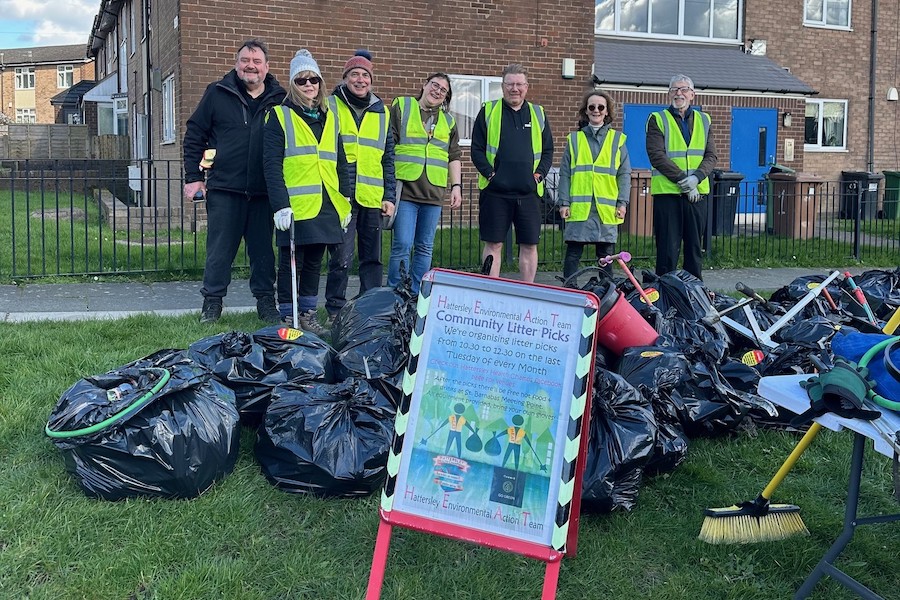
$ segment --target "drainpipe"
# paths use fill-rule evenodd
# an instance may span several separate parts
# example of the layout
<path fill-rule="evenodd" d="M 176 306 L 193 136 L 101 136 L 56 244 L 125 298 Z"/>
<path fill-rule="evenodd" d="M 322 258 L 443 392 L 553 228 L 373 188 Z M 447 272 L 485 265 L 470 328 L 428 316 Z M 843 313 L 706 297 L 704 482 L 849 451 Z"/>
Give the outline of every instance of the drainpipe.
<path fill-rule="evenodd" d="M 870 51 L 869 94 L 868 117 L 868 136 L 867 159 L 867 172 L 874 172 L 874 149 L 875 127 L 875 105 L 876 81 L 877 28 L 878 10 L 878 0 L 872 0 L 872 5 Z"/>

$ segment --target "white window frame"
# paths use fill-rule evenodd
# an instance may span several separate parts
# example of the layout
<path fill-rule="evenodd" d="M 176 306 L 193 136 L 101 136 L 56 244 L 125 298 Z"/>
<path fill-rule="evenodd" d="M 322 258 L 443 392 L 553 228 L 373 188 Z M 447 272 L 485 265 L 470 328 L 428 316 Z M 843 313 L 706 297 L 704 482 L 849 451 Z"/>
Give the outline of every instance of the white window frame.
<path fill-rule="evenodd" d="M 23 124 L 32 124 L 36 123 L 36 108 L 16 108 L 15 122 Z"/>
<path fill-rule="evenodd" d="M 35 67 L 15 67 L 15 89 L 20 90 L 35 89 L 35 74 L 36 70 Z"/>
<path fill-rule="evenodd" d="M 839 99 L 820 99 L 807 99 L 805 104 L 809 105 L 813 104 L 818 105 L 817 128 L 817 144 L 804 143 L 804 147 L 805 151 L 814 152 L 846 152 L 847 146 L 848 100 Z M 843 127 L 842 136 L 843 144 L 839 146 L 823 145 L 822 140 L 824 129 L 823 125 L 825 104 L 843 104 Z"/>
<path fill-rule="evenodd" d="M 135 52 L 136 46 L 135 24 L 134 1 L 128 3 L 129 23 L 129 46 L 130 54 L 133 56 Z"/>
<path fill-rule="evenodd" d="M 810 3 L 818 0 L 804 0 L 804 26 L 841 30 L 851 30 L 852 8 L 852 0 L 847 0 L 847 20 L 846 24 L 829 24 L 827 21 L 828 9 L 828 5 L 833 2 L 840 2 L 840 0 L 819 0 L 822 4 L 822 19 L 813 19 L 809 17 L 808 10 Z"/>
<path fill-rule="evenodd" d="M 175 130 L 175 82 L 174 73 L 163 81 L 162 86 L 163 113 L 162 144 L 170 143 L 174 143 L 176 135 Z"/>
<path fill-rule="evenodd" d="M 595 0 L 595 18 L 594 29 L 596 35 L 606 35 L 660 39 L 702 41 L 736 45 L 741 43 L 743 39 L 743 5 L 746 0 L 732 0 L 737 3 L 735 10 L 736 20 L 737 18 L 735 37 L 723 38 L 713 37 L 714 27 L 714 19 L 712 18 L 716 11 L 716 0 L 709 0 L 709 11 L 710 15 L 708 36 L 693 36 L 684 34 L 685 6 L 685 0 L 659 0 L 669 6 L 678 4 L 678 31 L 674 34 L 652 32 L 653 16 L 653 0 L 646 0 L 647 10 L 647 32 L 634 32 L 621 29 L 622 4 L 623 0 Z M 600 29 L 596 14 L 598 5 L 614 3 L 614 26 L 612 30 Z"/>
<path fill-rule="evenodd" d="M 485 101 L 502 98 L 502 78 L 495 76 L 484 76 L 464 74 L 449 74 L 451 86 L 458 80 L 473 80 L 480 83 L 480 88 L 478 92 L 480 99 L 476 106 L 474 102 L 469 108 L 469 112 L 474 111 L 470 116 L 473 126 L 475 117 Z M 460 105 L 463 89 L 459 88 L 454 91 L 450 106 L 450 112 L 457 120 L 460 146 L 466 147 L 471 145 L 470 131 L 465 131 L 466 125 L 461 117 Z M 490 91 L 492 83 L 499 92 L 491 96 Z"/>
<path fill-rule="evenodd" d="M 57 89 L 68 89 L 74 85 L 74 69 L 73 65 L 57 65 Z"/>
<path fill-rule="evenodd" d="M 116 135 L 127 135 L 128 131 L 119 131 L 118 123 L 119 124 L 121 115 L 125 115 L 124 123 L 128 122 L 128 97 L 118 97 L 113 99 L 113 133 Z"/>
<path fill-rule="evenodd" d="M 147 143 L 147 124 L 148 122 L 147 115 L 142 113 L 137 113 L 136 108 L 133 104 L 132 108 L 134 109 L 132 126 L 133 126 L 134 135 L 132 139 L 133 147 L 133 157 L 138 160 L 146 159 L 149 155 Z"/>

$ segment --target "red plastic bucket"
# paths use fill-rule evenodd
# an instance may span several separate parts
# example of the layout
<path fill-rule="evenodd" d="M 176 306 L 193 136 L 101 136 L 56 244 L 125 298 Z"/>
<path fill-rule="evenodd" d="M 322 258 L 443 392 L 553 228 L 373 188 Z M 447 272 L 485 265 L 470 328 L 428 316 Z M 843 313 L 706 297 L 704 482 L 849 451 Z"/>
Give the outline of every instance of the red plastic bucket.
<path fill-rule="evenodd" d="M 600 319 L 597 325 L 597 341 L 603 346 L 618 355 L 622 354 L 626 347 L 654 345 L 659 335 L 625 298 L 623 293 L 611 287 L 611 289 L 617 296 L 615 301 L 605 314 Z M 601 301 L 601 310 L 606 302 Z"/>

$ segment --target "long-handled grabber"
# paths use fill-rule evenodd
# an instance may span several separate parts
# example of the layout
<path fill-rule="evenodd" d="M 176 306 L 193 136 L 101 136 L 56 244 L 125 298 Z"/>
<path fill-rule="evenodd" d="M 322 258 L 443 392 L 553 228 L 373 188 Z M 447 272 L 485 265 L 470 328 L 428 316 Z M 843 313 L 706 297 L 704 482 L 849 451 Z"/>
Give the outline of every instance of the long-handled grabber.
<path fill-rule="evenodd" d="M 605 267 L 615 261 L 617 262 L 624 272 L 643 300 L 648 306 L 652 306 L 653 304 L 629 269 L 626 263 L 632 259 L 630 252 L 624 251 L 613 255 L 608 255 L 598 260 L 599 267 Z"/>
<path fill-rule="evenodd" d="M 291 222 L 289 230 L 291 281 L 292 320 L 292 327 L 299 330 L 298 317 L 298 299 L 297 278 L 296 261 L 295 232 L 294 223 Z"/>

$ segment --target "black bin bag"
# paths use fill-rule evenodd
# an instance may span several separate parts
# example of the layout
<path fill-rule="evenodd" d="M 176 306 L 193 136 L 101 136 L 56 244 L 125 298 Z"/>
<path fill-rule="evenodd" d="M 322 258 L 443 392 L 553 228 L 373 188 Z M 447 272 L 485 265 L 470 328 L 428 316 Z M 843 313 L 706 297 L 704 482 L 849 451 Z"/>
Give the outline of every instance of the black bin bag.
<path fill-rule="evenodd" d="M 616 510 L 631 510 L 635 506 L 645 466 L 654 452 L 657 430 L 656 422 L 650 402 L 634 387 L 617 374 L 597 367 L 594 376 L 587 458 L 585 466 L 582 490 L 582 507 L 584 511 L 604 513 Z"/>
<path fill-rule="evenodd" d="M 386 474 L 386 463 L 394 428 L 395 409 L 391 401 L 363 380 L 351 378 L 337 384 L 291 382 L 277 387 L 258 433 L 255 448 L 255 454 L 266 478 L 279 489 L 294 493 L 306 493 L 321 497 L 359 497 L 368 495 L 383 485 Z"/>
<path fill-rule="evenodd" d="M 406 288 L 401 285 L 397 290 L 387 287 L 373 288 L 362 295 L 349 301 L 338 314 L 332 329 L 332 341 L 337 354 L 334 359 L 336 380 L 340 381 L 349 377 L 360 377 L 368 379 L 378 379 L 397 374 L 402 370 L 409 358 L 409 341 L 415 319 L 415 304 Z"/>
<path fill-rule="evenodd" d="M 63 455 L 66 468 L 87 496 L 107 500 L 117 500 L 136 497 L 194 498 L 232 471 L 238 456 L 240 428 L 233 392 L 215 380 L 207 369 L 190 359 L 183 351 L 164 350 L 109 372 L 79 380 L 61 396 L 50 416 L 45 431 Z"/>
<path fill-rule="evenodd" d="M 189 346 L 188 351 L 190 356 L 210 369 L 219 381 L 234 391 L 242 424 L 253 427 L 258 426 L 270 401 L 274 387 L 289 380 L 333 382 L 332 367 L 333 349 L 318 337 L 295 329 L 277 326 L 268 326 L 252 334 L 235 331 L 219 334 L 198 340 Z"/>

